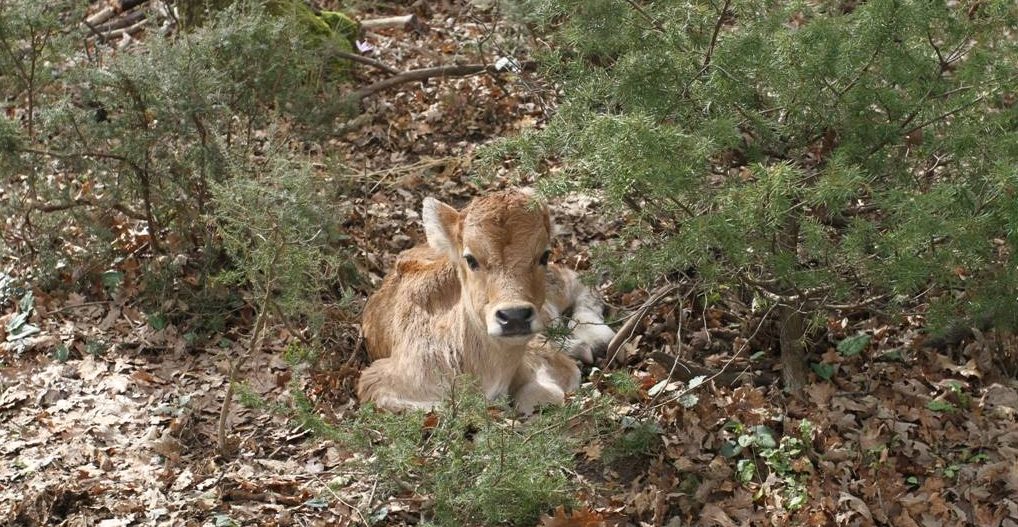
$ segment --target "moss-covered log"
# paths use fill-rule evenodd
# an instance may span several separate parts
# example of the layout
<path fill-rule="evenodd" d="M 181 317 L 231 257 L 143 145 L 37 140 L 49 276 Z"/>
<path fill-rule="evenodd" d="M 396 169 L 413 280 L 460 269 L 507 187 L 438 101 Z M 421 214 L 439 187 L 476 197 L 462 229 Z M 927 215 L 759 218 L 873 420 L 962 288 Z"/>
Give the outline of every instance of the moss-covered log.
<path fill-rule="evenodd" d="M 341 51 L 352 52 L 355 47 L 355 43 L 360 27 L 358 22 L 344 13 L 333 11 L 315 12 L 301 0 L 265 0 L 263 4 L 267 12 L 279 16 L 292 17 L 314 43 L 321 45 L 334 45 Z M 217 12 L 233 4 L 236 0 L 183 0 L 178 3 L 181 24 L 185 30 L 200 26 L 204 23 L 209 13 Z"/>

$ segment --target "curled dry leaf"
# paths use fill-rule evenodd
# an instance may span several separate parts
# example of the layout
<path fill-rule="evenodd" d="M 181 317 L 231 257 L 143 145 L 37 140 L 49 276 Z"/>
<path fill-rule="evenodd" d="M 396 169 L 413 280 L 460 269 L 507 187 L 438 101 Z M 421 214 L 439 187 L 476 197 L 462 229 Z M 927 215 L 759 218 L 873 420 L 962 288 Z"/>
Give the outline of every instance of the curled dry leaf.
<path fill-rule="evenodd" d="M 587 510 L 578 510 L 567 513 L 564 508 L 561 506 L 555 509 L 553 515 L 546 515 L 542 517 L 539 527 L 606 527 L 606 523 L 603 517 L 599 514 L 595 512 Z"/>

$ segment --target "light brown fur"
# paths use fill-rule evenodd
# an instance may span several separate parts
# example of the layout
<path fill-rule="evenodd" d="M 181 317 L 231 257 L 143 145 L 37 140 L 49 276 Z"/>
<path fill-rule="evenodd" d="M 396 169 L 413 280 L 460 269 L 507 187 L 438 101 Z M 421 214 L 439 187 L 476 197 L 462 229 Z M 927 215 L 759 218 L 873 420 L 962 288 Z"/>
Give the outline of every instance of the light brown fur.
<path fill-rule="evenodd" d="M 589 362 L 595 349 L 606 345 L 614 334 L 601 319 L 599 300 L 578 279 L 575 271 L 541 261 L 551 238 L 551 221 L 546 207 L 524 191 L 506 191 L 477 198 L 461 212 L 431 199 L 425 201 L 423 218 L 429 244 L 405 251 L 365 307 L 362 327 L 369 355 L 374 362 L 362 374 L 358 389 L 360 399 L 388 409 L 431 408 L 443 399 L 457 375 L 471 375 L 490 399 L 509 394 L 521 410 L 528 413 L 541 404 L 562 403 L 565 393 L 578 388 L 580 373 L 573 359 L 550 348 L 543 340 L 531 338 L 566 310 L 573 309 L 572 335 L 567 352 Z M 526 321 L 519 313 L 533 313 Z M 507 319 L 515 311 L 517 318 Z"/>

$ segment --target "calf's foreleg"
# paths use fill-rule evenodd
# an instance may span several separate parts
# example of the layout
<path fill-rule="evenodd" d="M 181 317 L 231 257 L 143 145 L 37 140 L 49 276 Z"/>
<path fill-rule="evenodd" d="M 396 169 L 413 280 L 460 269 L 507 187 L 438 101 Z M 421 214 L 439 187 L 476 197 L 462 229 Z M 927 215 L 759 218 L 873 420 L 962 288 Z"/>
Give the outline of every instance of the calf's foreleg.
<path fill-rule="evenodd" d="M 571 356 L 587 363 L 593 362 L 594 356 L 603 352 L 616 333 L 605 323 L 602 312 L 604 307 L 596 294 L 580 281 L 579 276 L 574 270 L 553 264 L 548 266 L 546 300 L 544 307 L 544 314 L 550 321 L 558 318 L 565 312 L 571 310 L 573 314 L 567 324 L 571 334 L 566 343 L 566 352 Z"/>

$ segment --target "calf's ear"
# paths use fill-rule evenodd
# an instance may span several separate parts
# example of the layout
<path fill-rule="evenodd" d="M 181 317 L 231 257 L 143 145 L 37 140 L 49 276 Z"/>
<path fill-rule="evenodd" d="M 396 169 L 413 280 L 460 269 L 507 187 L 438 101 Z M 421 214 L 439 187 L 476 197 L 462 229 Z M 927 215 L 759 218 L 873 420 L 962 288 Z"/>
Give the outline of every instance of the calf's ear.
<path fill-rule="evenodd" d="M 423 204 L 422 216 L 427 242 L 432 248 L 446 252 L 455 257 L 457 242 L 460 226 L 460 214 L 456 209 L 432 197 L 425 197 Z"/>

